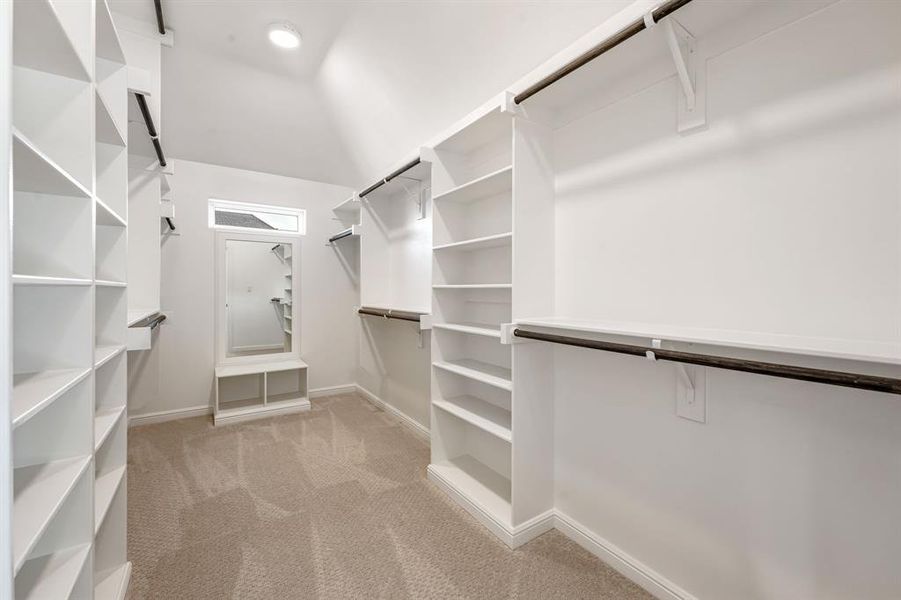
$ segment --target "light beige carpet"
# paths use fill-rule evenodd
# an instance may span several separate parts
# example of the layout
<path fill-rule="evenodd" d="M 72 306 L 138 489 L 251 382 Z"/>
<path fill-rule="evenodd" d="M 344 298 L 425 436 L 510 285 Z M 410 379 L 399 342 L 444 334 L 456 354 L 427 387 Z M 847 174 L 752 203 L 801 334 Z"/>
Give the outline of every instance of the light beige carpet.
<path fill-rule="evenodd" d="M 128 553 L 133 566 L 130 600 L 417 598 L 586 598 L 646 599 L 649 595 L 554 530 L 512 552 L 425 478 L 430 448 L 396 421 L 355 394 L 314 400 L 311 412 L 216 428 L 204 417 L 134 428 L 129 431 L 128 509 Z"/>

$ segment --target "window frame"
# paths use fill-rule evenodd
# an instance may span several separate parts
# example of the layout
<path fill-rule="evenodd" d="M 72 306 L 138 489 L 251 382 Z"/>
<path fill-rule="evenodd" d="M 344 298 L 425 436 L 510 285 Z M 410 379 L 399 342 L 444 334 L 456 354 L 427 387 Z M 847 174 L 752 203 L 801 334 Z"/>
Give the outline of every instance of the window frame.
<path fill-rule="evenodd" d="M 208 228 L 215 230 L 249 233 L 256 235 L 279 236 L 306 236 L 306 209 L 273 205 L 250 203 L 213 198 L 208 198 Z M 216 224 L 216 210 L 221 210 L 241 212 L 262 212 L 297 217 L 298 231 L 293 231 L 278 229 L 263 229 Z"/>

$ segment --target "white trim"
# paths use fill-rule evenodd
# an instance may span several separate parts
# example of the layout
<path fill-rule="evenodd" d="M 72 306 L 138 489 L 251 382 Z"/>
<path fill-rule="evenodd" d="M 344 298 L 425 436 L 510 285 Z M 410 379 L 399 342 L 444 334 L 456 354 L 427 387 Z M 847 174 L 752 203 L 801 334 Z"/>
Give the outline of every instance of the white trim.
<path fill-rule="evenodd" d="M 214 416 L 214 426 L 222 426 L 247 421 L 301 412 L 311 411 L 311 404 L 308 398 L 302 398 L 295 401 L 284 401 L 271 404 L 256 405 L 243 408 L 228 410 L 219 410 Z"/>
<path fill-rule="evenodd" d="M 208 415 L 212 414 L 214 408 L 210 405 L 199 405 L 191 407 L 154 412 L 136 415 L 129 415 L 128 424 L 131 427 L 153 424 L 182 419 Z"/>
<path fill-rule="evenodd" d="M 365 399 L 371 403 L 389 413 L 400 420 L 401 424 L 407 426 L 412 432 L 426 441 L 430 441 L 430 433 L 429 428 L 421 424 L 395 407 L 389 404 L 371 392 L 357 384 L 355 387 L 356 391 Z"/>
<path fill-rule="evenodd" d="M 357 388 L 356 384 L 348 384 L 311 389 L 308 394 L 309 399 L 352 393 L 356 392 Z"/>
<path fill-rule="evenodd" d="M 555 528 L 564 535 L 584 548 L 624 576 L 658 598 L 666 600 L 698 600 L 694 596 L 621 549 L 590 530 L 561 511 L 555 510 Z"/>

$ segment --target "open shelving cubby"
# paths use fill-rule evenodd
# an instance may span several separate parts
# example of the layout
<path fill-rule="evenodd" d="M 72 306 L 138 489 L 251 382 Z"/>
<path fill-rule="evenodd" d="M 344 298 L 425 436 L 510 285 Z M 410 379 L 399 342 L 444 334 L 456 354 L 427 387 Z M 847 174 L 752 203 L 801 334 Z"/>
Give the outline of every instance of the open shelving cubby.
<path fill-rule="evenodd" d="M 126 366 L 124 350 L 126 321 L 127 159 L 126 121 L 127 73 L 125 58 L 105 0 L 16 0 L 13 7 L 12 229 L 10 238 L 13 273 L 13 389 L 11 406 L 13 470 L 13 539 L 3 541 L 12 545 L 15 598 L 123 598 L 130 568 L 126 555 L 124 471 L 126 467 Z M 122 576 L 110 595 L 97 585 L 114 571 Z M 103 477 L 119 472 L 118 490 L 110 497 Z M 108 516 L 117 510 L 122 517 L 113 523 Z"/>

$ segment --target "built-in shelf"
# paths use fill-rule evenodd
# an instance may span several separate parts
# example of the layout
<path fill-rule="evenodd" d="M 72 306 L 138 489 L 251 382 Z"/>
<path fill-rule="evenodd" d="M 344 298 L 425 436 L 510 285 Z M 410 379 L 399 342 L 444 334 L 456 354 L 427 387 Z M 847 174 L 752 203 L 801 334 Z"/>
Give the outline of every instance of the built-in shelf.
<path fill-rule="evenodd" d="M 13 551 L 15 570 L 19 569 L 42 533 L 50 523 L 65 501 L 83 473 L 91 462 L 91 456 L 74 458 L 18 468 L 14 469 L 13 536 Z"/>
<path fill-rule="evenodd" d="M 99 198 L 96 198 L 97 211 L 96 214 L 96 222 L 98 225 L 109 226 L 114 226 L 127 227 L 127 222 Z"/>
<path fill-rule="evenodd" d="M 512 284 L 506 283 L 485 283 L 483 284 L 440 284 L 432 285 L 433 289 L 512 289 Z"/>
<path fill-rule="evenodd" d="M 31 559 L 24 564 L 17 575 L 15 581 L 15 597 L 19 600 L 42 600 L 70 598 L 83 568 L 91 553 L 91 544 L 83 544 Z"/>
<path fill-rule="evenodd" d="M 435 329 L 448 330 L 467 334 L 491 337 L 500 339 L 500 325 L 473 323 L 464 323 L 433 323 L 432 326 Z"/>
<path fill-rule="evenodd" d="M 94 360 L 94 365 L 95 369 L 98 369 L 126 349 L 126 345 L 119 344 L 121 345 L 107 345 L 95 347 Z"/>
<path fill-rule="evenodd" d="M 331 210 L 336 213 L 351 213 L 359 211 L 361 206 L 360 199 L 356 196 L 352 196 L 337 205 Z"/>
<path fill-rule="evenodd" d="M 121 483 L 126 471 L 126 467 L 122 466 L 102 475 L 98 476 L 95 481 L 94 492 L 94 497 L 95 517 L 94 521 L 95 533 L 99 530 L 110 507 L 114 496 Z"/>
<path fill-rule="evenodd" d="M 512 391 L 512 374 L 510 369 L 471 359 L 460 359 L 457 360 L 434 362 L 433 366 L 437 368 L 505 390 Z"/>
<path fill-rule="evenodd" d="M 127 326 L 131 326 L 143 320 L 160 312 L 159 308 L 137 308 L 127 310 Z"/>
<path fill-rule="evenodd" d="M 122 281 L 100 280 L 95 280 L 95 285 L 103 287 L 118 287 L 122 288 L 126 287 L 127 283 Z"/>
<path fill-rule="evenodd" d="M 498 170 L 463 184 L 434 197 L 435 202 L 453 201 L 467 203 L 504 193 L 512 190 L 512 175 L 513 171 L 512 164 Z"/>
<path fill-rule="evenodd" d="M 96 3 L 96 47 L 95 51 L 97 58 L 100 58 L 122 64 L 126 62 L 125 56 L 121 44 L 107 1 L 100 1 Z"/>
<path fill-rule="evenodd" d="M 451 250 L 472 251 L 511 245 L 512 241 L 512 232 L 507 232 L 499 234 L 481 237 L 450 243 L 434 246 L 433 251 Z"/>
<path fill-rule="evenodd" d="M 348 238 L 359 237 L 361 232 L 361 225 L 354 225 L 350 227 L 339 232 L 335 234 L 329 238 L 329 242 L 333 243 L 340 240 Z"/>
<path fill-rule="evenodd" d="M 91 369 L 60 369 L 18 374 L 14 375 L 12 407 L 12 423 L 15 428 L 24 423 L 51 403 L 83 380 L 91 373 Z"/>
<path fill-rule="evenodd" d="M 121 146 L 126 146 L 125 137 L 118 126 L 100 87 L 95 86 L 95 115 L 96 137 L 97 142 Z"/>
<path fill-rule="evenodd" d="M 734 330 L 701 328 L 619 321 L 591 321 L 553 317 L 517 319 L 515 324 L 531 327 L 570 333 L 599 334 L 664 340 L 668 341 L 719 346 L 742 349 L 890 364 L 901 364 L 901 344 L 894 343 L 825 338 Z"/>
<path fill-rule="evenodd" d="M 469 455 L 463 455 L 449 460 L 431 464 L 428 469 L 432 475 L 437 477 L 502 523 L 509 526 L 511 522 L 511 486 L 510 479 L 498 473 Z"/>
<path fill-rule="evenodd" d="M 119 600 L 125 597 L 126 592 L 125 588 L 130 576 L 131 565 L 130 561 L 126 563 L 100 578 L 95 585 L 94 592 L 94 600 Z"/>
<path fill-rule="evenodd" d="M 14 274 L 12 280 L 14 285 L 45 286 L 89 286 L 93 282 L 89 279 L 62 277 L 43 276 Z"/>
<path fill-rule="evenodd" d="M 96 413 L 94 419 L 94 443 L 95 451 L 99 449 L 104 443 L 125 410 L 124 406 L 116 408 L 101 410 Z"/>
<path fill-rule="evenodd" d="M 496 406 L 473 396 L 464 395 L 434 401 L 433 405 L 483 430 L 508 442 L 512 440 L 511 429 L 511 411 Z"/>
<path fill-rule="evenodd" d="M 20 191 L 89 198 L 92 194 L 56 163 L 41 151 L 18 130 L 13 130 L 14 189 Z M 19 4 L 29 3 L 17 3 L 17 10 Z"/>
<path fill-rule="evenodd" d="M 14 29 L 20 32 L 27 32 L 15 36 L 14 56 L 17 65 L 51 73 L 82 81 L 91 81 L 91 70 L 87 61 L 91 50 L 73 38 L 72 31 L 69 31 L 50 0 L 16 1 L 14 12 Z"/>

